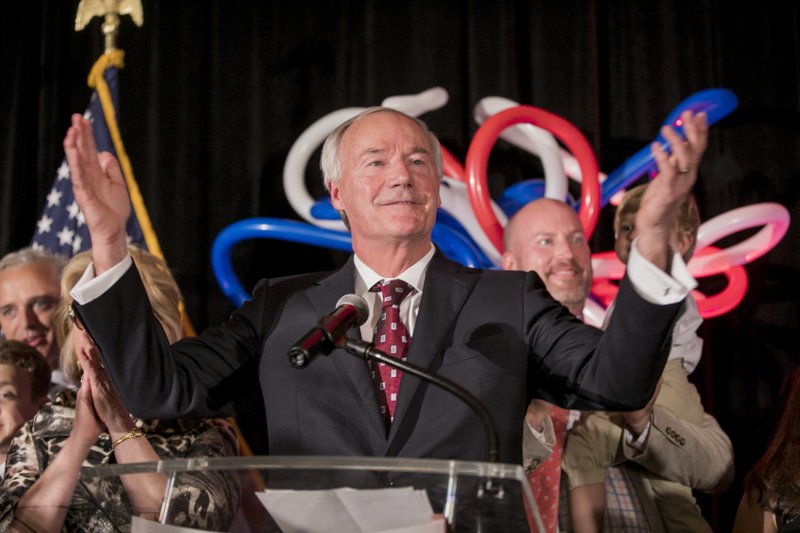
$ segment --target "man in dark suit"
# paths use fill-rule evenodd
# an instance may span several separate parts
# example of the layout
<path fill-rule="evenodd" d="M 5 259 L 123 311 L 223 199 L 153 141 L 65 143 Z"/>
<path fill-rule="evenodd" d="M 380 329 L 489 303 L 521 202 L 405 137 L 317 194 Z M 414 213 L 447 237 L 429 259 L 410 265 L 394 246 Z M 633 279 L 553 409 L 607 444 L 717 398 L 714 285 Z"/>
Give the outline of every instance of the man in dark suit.
<path fill-rule="evenodd" d="M 239 309 L 224 324 L 170 347 L 149 309 L 139 278 L 126 253 L 124 227 L 130 209 L 127 191 L 115 160 L 109 154 L 96 154 L 89 123 L 76 114 L 64 142 L 77 199 L 93 239 L 93 265 L 73 292 L 78 313 L 102 352 L 104 365 L 134 414 L 151 417 L 235 414 L 235 403 L 220 404 L 232 386 L 256 369 L 264 398 L 271 453 L 424 457 L 487 460 L 487 446 L 478 418 L 455 398 L 410 376 L 402 377 L 398 393 L 391 392 L 395 378 L 381 373 L 339 349 L 299 370 L 290 366 L 286 351 L 347 292 L 367 297 L 371 316 L 359 333 L 370 341 L 389 300 L 379 295 L 389 280 L 402 279 L 405 298 L 394 307 L 408 361 L 454 380 L 483 401 L 497 423 L 502 461 L 520 462 L 522 418 L 531 396 L 574 408 L 628 410 L 643 407 L 651 397 L 665 362 L 668 333 L 688 287 L 665 274 L 675 266 L 669 240 L 675 209 L 692 187 L 708 134 L 705 115 L 684 115 L 687 143 L 669 128 L 663 132 L 674 148 L 671 156 L 654 146 L 660 172 L 639 213 L 636 254 L 641 266 L 620 284 L 619 310 L 605 333 L 584 325 L 553 299 L 536 273 L 470 270 L 440 257 L 431 243 L 442 173 L 439 143 L 422 121 L 390 109 L 372 108 L 334 130 L 323 147 L 322 168 L 334 207 L 343 214 L 351 230 L 354 255 L 339 271 L 259 282 L 250 301 Z M 639 346 L 639 356 L 631 358 L 629 346 Z"/>

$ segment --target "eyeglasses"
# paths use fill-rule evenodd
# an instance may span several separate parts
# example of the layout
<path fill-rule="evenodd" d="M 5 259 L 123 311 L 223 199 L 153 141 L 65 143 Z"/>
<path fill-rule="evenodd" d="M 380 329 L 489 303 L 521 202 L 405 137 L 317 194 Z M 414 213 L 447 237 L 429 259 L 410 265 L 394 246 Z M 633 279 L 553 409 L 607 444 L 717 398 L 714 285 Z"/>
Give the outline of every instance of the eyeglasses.
<path fill-rule="evenodd" d="M 73 323 L 78 330 L 84 331 L 85 327 L 82 321 L 79 316 L 75 312 L 74 307 L 69 307 L 68 314 Z"/>

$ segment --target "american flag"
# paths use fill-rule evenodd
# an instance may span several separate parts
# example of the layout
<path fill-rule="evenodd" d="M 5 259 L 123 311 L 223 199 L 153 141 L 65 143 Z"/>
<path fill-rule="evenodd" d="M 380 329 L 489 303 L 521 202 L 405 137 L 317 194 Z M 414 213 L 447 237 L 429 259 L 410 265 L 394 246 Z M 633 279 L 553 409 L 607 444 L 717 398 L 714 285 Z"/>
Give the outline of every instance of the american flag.
<path fill-rule="evenodd" d="M 67 161 L 65 157 L 58 168 L 52 188 L 46 198 L 46 203 L 33 236 L 31 246 L 37 249 L 44 249 L 66 257 L 70 257 L 92 246 L 83 216 L 74 198 Z M 97 91 L 94 91 L 84 115 L 93 124 L 93 131 L 98 151 L 107 151 L 117 156 L 105 118 Z M 128 241 L 147 249 L 143 233 L 133 209 L 127 224 Z M 103 75 L 109 87 L 115 112 L 118 108 L 118 68 L 110 67 L 105 70 Z"/>

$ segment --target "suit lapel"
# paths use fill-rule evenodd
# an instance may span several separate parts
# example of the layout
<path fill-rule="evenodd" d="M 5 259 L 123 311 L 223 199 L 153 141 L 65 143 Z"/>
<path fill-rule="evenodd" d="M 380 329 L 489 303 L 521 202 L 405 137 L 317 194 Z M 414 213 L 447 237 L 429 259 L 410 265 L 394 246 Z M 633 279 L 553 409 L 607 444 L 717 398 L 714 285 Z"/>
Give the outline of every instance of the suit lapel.
<path fill-rule="evenodd" d="M 335 358 L 335 367 L 344 382 L 348 385 L 359 400 L 359 406 L 364 420 L 368 421 L 370 428 L 376 432 L 382 439 L 386 439 L 386 432 L 384 423 L 380 414 L 374 388 L 366 362 L 347 353 L 343 350 L 337 349 L 332 352 L 329 357 Z M 307 293 L 309 297 L 316 316 L 320 317 L 329 313 L 334 309 L 339 298 L 346 294 L 350 294 L 354 292 L 355 267 L 351 256 L 347 263 L 339 270 L 310 289 Z M 348 334 L 360 338 L 359 328 L 352 328 Z"/>
<path fill-rule="evenodd" d="M 422 300 L 407 357 L 408 362 L 428 370 L 435 356 L 440 352 L 445 338 L 459 314 L 477 279 L 475 275 L 468 274 L 462 267 L 443 258 L 437 254 L 432 260 L 426 274 Z M 416 424 L 417 413 L 415 409 L 409 410 L 409 406 L 419 390 L 420 381 L 416 379 L 402 379 L 400 386 L 394 420 L 389 434 L 390 450 L 389 455 L 396 455 L 397 450 L 402 446 L 402 442 L 393 442 L 401 427 Z M 399 438 L 403 441 L 407 440 L 409 431 L 404 431 Z M 405 420 L 407 411 L 412 419 Z"/>

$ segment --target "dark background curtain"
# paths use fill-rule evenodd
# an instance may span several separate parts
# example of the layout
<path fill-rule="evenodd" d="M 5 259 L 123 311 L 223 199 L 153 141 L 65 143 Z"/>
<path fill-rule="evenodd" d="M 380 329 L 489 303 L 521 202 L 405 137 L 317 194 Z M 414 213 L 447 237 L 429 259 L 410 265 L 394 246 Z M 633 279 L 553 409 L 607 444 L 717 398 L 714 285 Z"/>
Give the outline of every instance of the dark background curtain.
<path fill-rule="evenodd" d="M 192 321 L 200 328 L 221 321 L 231 309 L 212 276 L 209 260 L 213 238 L 228 224 L 251 215 L 298 218 L 286 201 L 281 182 L 282 165 L 293 142 L 315 119 L 342 107 L 375 105 L 387 96 L 416 93 L 436 85 L 448 89 L 448 105 L 424 116 L 445 146 L 463 160 L 476 126 L 471 109 L 483 96 L 500 95 L 549 110 L 575 123 L 593 143 L 602 169 L 609 172 L 654 137 L 663 118 L 686 96 L 709 87 L 730 87 L 740 98 L 740 109 L 713 130 L 696 191 L 704 220 L 745 204 L 770 201 L 784 204 L 796 220 L 800 214 L 800 8 L 797 2 L 683 1 L 647 2 L 418 0 L 370 2 L 144 1 L 145 26 L 137 30 L 126 16 L 118 43 L 126 52 L 126 67 L 121 74 L 121 129 L 141 190 L 166 256 L 183 289 Z M 91 92 L 84 83 L 92 63 L 103 51 L 98 21 L 79 34 L 72 30 L 77 0 L 6 4 L 0 24 L 0 254 L 28 244 L 62 154 L 61 141 L 72 112 L 83 112 Z M 703 392 L 706 408 L 715 414 L 734 441 L 738 484 L 716 499 L 703 499 L 704 510 L 720 531 L 728 530 L 740 495 L 740 481 L 760 454 L 781 410 L 782 390 L 797 364 L 798 288 L 798 224 L 793 223 L 785 239 L 768 255 L 747 266 L 751 282 L 744 303 L 727 315 L 706 321 L 700 333 L 705 340 L 704 361 L 691 377 Z M 259 278 L 336 267 L 345 255 L 304 245 L 261 241 L 240 245 L 234 254 L 238 272 L 248 288 Z M 501 142 L 493 153 L 490 171 L 491 190 L 498 192 L 518 180 L 541 175 L 535 159 Z M 611 209 L 605 209 L 592 242 L 595 252 L 612 248 Z M 306 177 L 313 194 L 323 195 L 315 158 Z M 704 288 L 721 283 L 705 279 Z"/>

